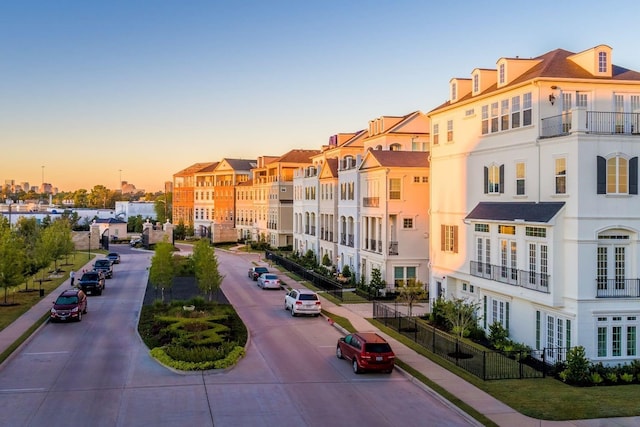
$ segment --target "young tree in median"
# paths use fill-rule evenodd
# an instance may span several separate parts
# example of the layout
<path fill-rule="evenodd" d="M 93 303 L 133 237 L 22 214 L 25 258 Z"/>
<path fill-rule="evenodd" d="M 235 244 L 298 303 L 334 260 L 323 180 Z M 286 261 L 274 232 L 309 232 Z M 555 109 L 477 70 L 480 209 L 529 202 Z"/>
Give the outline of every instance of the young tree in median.
<path fill-rule="evenodd" d="M 4 305 L 8 304 L 7 299 L 7 293 L 9 288 L 21 284 L 24 280 L 24 262 L 25 256 L 24 243 L 18 234 L 9 227 L 3 225 L 0 229 L 0 287 L 4 287 Z"/>
<path fill-rule="evenodd" d="M 208 301 L 212 301 L 214 293 L 219 289 L 224 277 L 219 271 L 217 257 L 214 248 L 210 246 L 209 242 L 205 239 L 200 239 L 194 246 L 192 258 L 193 257 L 196 280 L 199 288 L 202 292 L 208 295 Z"/>
<path fill-rule="evenodd" d="M 42 231 L 42 241 L 44 250 L 54 262 L 54 269 L 57 270 L 57 262 L 60 257 L 67 255 L 72 251 L 74 247 L 71 236 L 71 231 L 68 222 L 64 220 L 55 220 L 46 228 Z"/>
<path fill-rule="evenodd" d="M 155 252 L 152 258 L 149 274 L 149 279 L 156 289 L 160 288 L 161 292 L 161 301 L 164 302 L 164 293 L 165 289 L 170 289 L 173 283 L 173 279 L 175 275 L 175 265 L 173 255 L 173 244 L 166 242 L 157 243 L 155 247 Z"/>

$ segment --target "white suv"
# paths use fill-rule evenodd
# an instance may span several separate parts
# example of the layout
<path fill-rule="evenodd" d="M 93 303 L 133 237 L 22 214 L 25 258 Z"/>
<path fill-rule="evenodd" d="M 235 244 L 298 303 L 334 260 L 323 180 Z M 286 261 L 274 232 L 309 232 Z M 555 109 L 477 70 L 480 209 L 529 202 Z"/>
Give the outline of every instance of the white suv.
<path fill-rule="evenodd" d="M 290 310 L 291 316 L 295 316 L 299 314 L 310 314 L 315 316 L 319 316 L 321 312 L 321 303 L 319 297 L 315 292 L 305 289 L 293 289 L 286 294 L 284 301 L 284 310 Z"/>

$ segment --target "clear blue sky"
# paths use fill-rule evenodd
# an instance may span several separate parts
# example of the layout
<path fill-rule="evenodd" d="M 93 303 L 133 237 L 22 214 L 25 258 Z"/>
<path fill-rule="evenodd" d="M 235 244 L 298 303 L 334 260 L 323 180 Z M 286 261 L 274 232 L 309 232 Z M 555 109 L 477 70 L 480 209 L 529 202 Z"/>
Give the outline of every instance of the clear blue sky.
<path fill-rule="evenodd" d="M 0 134 L 1 148 L 0 178 L 39 185 L 43 178 L 66 192 L 99 184 L 115 189 L 120 178 L 148 191 L 159 191 L 174 173 L 196 162 L 215 161 L 225 157 L 255 158 L 261 155 L 280 155 L 294 148 L 318 149 L 334 133 L 363 130 L 370 119 L 383 115 L 403 115 L 416 110 L 428 111 L 447 99 L 448 83 L 452 77 L 469 77 L 474 67 L 493 68 L 500 57 L 534 57 L 557 48 L 578 52 L 603 43 L 612 47 L 614 64 L 640 71 L 640 12 L 640 1 L 626 0 L 610 3 L 565 0 L 529 2 L 499 1 L 411 1 L 304 1 L 112 1 L 0 1 Z"/>

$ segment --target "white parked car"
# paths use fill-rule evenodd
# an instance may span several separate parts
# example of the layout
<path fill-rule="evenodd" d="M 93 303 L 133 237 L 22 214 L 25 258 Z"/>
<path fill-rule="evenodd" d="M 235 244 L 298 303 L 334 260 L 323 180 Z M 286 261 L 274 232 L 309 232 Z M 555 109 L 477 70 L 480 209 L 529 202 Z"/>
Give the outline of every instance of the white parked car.
<path fill-rule="evenodd" d="M 284 301 L 284 310 L 290 310 L 291 316 L 295 316 L 299 314 L 308 314 L 316 316 L 319 316 L 321 312 L 321 300 L 315 292 L 305 289 L 293 289 L 286 294 Z"/>
<path fill-rule="evenodd" d="M 280 281 L 277 275 L 270 273 L 263 273 L 258 277 L 257 282 L 258 286 L 264 289 L 280 289 L 281 286 Z"/>

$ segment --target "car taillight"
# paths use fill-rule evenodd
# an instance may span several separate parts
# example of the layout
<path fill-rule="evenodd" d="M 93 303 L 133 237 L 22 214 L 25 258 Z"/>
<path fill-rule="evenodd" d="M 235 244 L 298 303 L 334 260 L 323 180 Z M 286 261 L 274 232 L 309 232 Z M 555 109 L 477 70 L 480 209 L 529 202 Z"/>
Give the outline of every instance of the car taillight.
<path fill-rule="evenodd" d="M 302 305 L 302 302 L 300 301 L 296 301 L 296 303 L 294 304 L 298 305 Z"/>
<path fill-rule="evenodd" d="M 322 303 L 320 301 L 316 301 L 315 303 L 316 305 L 320 305 Z"/>

